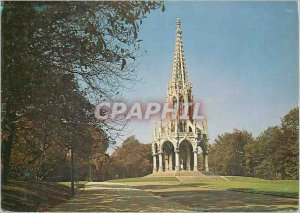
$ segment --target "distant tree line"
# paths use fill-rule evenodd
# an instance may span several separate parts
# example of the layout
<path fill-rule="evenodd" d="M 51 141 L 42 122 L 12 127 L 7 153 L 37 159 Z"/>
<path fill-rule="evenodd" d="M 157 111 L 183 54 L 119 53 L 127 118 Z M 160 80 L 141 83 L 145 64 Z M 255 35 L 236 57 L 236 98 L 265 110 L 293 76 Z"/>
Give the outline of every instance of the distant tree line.
<path fill-rule="evenodd" d="M 299 112 L 298 108 L 294 108 L 286 115 L 283 118 L 280 126 L 273 126 L 262 132 L 258 137 L 254 138 L 251 133 L 245 130 L 235 130 L 230 133 L 224 133 L 218 136 L 214 143 L 209 146 L 209 161 L 210 173 L 221 175 L 246 176 L 257 177 L 267 179 L 298 179 L 299 175 L 298 163 L 299 159 L 299 144 L 298 140 L 299 126 Z M 113 151 L 111 156 L 107 156 L 106 161 L 97 174 L 96 168 L 94 173 L 93 180 L 103 180 L 121 178 L 140 177 L 152 173 L 152 163 L 151 144 L 143 144 L 133 136 L 131 136 L 124 140 L 122 144 Z M 203 170 L 202 158 L 202 154 L 198 155 L 198 169 Z"/>
<path fill-rule="evenodd" d="M 251 133 L 245 130 L 235 130 L 230 133 L 225 133 L 218 136 L 214 143 L 210 146 L 209 159 L 210 159 L 209 163 L 210 169 L 213 173 L 225 175 L 230 175 L 249 176 L 270 179 L 299 179 L 299 108 L 294 108 L 286 115 L 283 118 L 280 126 L 273 126 L 262 132 L 258 137 L 254 138 Z"/>
<path fill-rule="evenodd" d="M 152 161 L 151 144 L 144 144 L 135 138 L 135 136 L 130 136 L 123 142 L 121 146 L 114 150 L 111 157 L 111 172 L 114 177 L 123 178 L 134 177 L 138 177 L 148 175 L 152 173 Z"/>
<path fill-rule="evenodd" d="M 99 149 L 95 149 L 93 157 L 95 156 L 90 162 L 84 159 L 78 160 L 76 167 L 76 179 L 81 180 L 104 181 L 112 179 L 118 179 L 144 176 L 152 173 L 152 161 L 151 144 L 145 144 L 140 141 L 133 135 L 127 138 L 118 146 L 114 149 L 111 155 L 105 154 L 102 152 L 98 152 Z M 63 181 L 67 181 L 70 175 L 71 167 L 70 169 L 70 164 L 65 164 L 52 174 L 61 175 L 58 180 Z M 87 156 L 90 152 L 86 152 Z M 98 157 L 94 155 L 99 155 Z M 53 175 L 52 178 L 53 181 Z"/>

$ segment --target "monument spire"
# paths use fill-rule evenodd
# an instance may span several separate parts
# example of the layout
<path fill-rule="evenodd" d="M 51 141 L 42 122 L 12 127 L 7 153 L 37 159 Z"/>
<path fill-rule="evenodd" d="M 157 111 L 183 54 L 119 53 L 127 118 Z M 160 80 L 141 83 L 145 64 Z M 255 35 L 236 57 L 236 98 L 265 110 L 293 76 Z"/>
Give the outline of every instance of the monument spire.
<path fill-rule="evenodd" d="M 176 41 L 171 78 L 169 82 L 166 100 L 169 109 L 176 113 L 176 118 L 171 116 L 167 116 L 166 119 L 162 120 L 156 125 L 154 129 L 152 145 L 153 165 L 153 173 L 159 174 L 168 171 L 173 172 L 174 176 L 178 176 L 180 170 L 184 170 L 187 172 L 192 171 L 196 174 L 199 174 L 197 165 L 198 159 L 198 147 L 201 147 L 204 159 L 205 171 L 208 171 L 208 156 L 207 141 L 208 141 L 207 132 L 206 119 L 202 122 L 202 126 L 193 118 L 194 106 L 194 99 L 192 93 L 192 84 L 188 81 L 186 64 L 184 54 L 182 37 L 181 22 L 179 18 L 177 20 Z"/>
<path fill-rule="evenodd" d="M 184 103 L 188 104 L 193 102 L 192 89 L 191 83 L 188 80 L 186 64 L 184 55 L 183 44 L 181 25 L 181 21 L 178 17 L 177 22 L 176 39 L 174 55 L 172 71 L 172 75 L 168 86 L 167 96 L 166 99 L 167 103 L 172 104 L 173 108 L 176 104 Z M 193 111 L 193 106 L 190 106 L 188 112 L 190 119 Z M 180 112 L 178 115 L 179 116 Z"/>
<path fill-rule="evenodd" d="M 188 82 L 187 75 L 186 64 L 184 55 L 183 44 L 182 34 L 181 25 L 181 21 L 179 17 L 177 20 L 176 40 L 174 56 L 173 65 L 172 76 L 171 81 L 170 83 L 174 85 L 175 83 L 177 89 L 183 88 Z"/>

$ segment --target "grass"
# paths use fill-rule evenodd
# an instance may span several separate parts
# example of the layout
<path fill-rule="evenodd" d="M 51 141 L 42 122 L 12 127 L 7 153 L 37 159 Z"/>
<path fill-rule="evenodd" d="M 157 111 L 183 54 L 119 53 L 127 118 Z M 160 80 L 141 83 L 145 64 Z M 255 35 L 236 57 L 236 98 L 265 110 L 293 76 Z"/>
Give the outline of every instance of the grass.
<path fill-rule="evenodd" d="M 275 195 L 282 196 L 288 196 L 297 197 L 299 194 L 299 181 L 295 180 L 266 180 L 257 178 L 239 177 L 230 177 L 225 177 L 231 181 L 201 181 L 197 183 L 181 183 L 184 185 L 197 185 L 201 187 L 205 186 L 223 189 L 239 191 L 246 192 L 258 193 Z"/>
<path fill-rule="evenodd" d="M 266 180 L 257 178 L 239 177 L 235 177 L 227 176 L 228 181 L 222 179 L 218 180 L 210 179 L 203 179 L 196 182 L 181 182 L 175 177 L 152 177 L 132 178 L 112 180 L 110 182 L 122 182 L 132 187 L 136 187 L 142 190 L 167 199 L 176 203 L 186 206 L 187 210 L 198 211 L 273 211 L 294 210 L 298 208 L 298 199 L 288 197 L 298 197 L 299 189 L 299 181 L 279 180 Z M 20 181 L 14 181 L 2 186 L 2 209 L 10 211 L 47 211 L 51 207 L 67 201 L 70 197 L 70 182 L 62 182 L 56 183 L 32 181 L 28 182 Z M 81 204 L 83 209 L 94 208 L 99 207 L 99 203 L 95 201 L 95 193 L 109 193 L 100 187 L 95 191 L 91 190 L 82 192 L 88 197 L 84 198 L 89 202 Z M 122 190 L 111 190 L 109 199 L 114 200 L 116 191 L 121 192 L 125 203 L 135 202 L 137 198 L 132 199 L 132 195 L 138 191 L 130 190 L 126 191 Z M 139 208 L 143 210 L 141 205 L 148 204 L 150 198 L 148 198 L 141 203 L 134 203 L 133 209 Z M 105 203 L 103 209 L 107 204 L 111 208 L 116 205 L 113 203 Z M 86 184 L 88 181 L 79 181 L 78 184 Z M 258 195 L 260 194 L 271 194 L 275 196 Z M 100 186 L 96 184 L 95 189 Z M 111 187 L 121 187 L 116 185 Z M 280 196 L 289 196 L 287 197 L 278 197 Z M 242 193 L 244 192 L 252 192 L 250 193 Z M 172 203 L 168 204 L 172 207 Z"/>
<path fill-rule="evenodd" d="M 22 181 L 12 181 L 4 185 L 2 185 L 1 189 L 2 195 L 1 206 L 3 210 L 14 211 L 47 211 L 49 207 L 64 202 L 69 199 L 70 195 L 70 188 L 66 186 L 56 183 L 45 182 L 33 181 L 28 182 Z"/>
<path fill-rule="evenodd" d="M 155 195 L 169 200 L 171 206 L 172 206 L 172 202 L 184 205 L 187 211 L 203 211 L 222 212 L 245 211 L 249 212 L 284 211 L 294 211 L 298 209 L 298 181 L 283 180 L 281 181 L 266 180 L 257 178 L 226 176 L 229 181 L 219 178 L 220 179 L 205 177 L 206 178 L 184 179 L 181 181 L 166 181 L 166 177 L 157 177 L 150 183 L 149 179 L 145 181 L 146 178 L 136 178 L 121 180 L 115 180 L 112 182 L 122 182 L 131 187 L 137 188 Z M 277 195 L 275 196 L 268 196 L 270 195 Z"/>
<path fill-rule="evenodd" d="M 195 182 L 179 182 L 176 177 L 153 177 L 131 178 L 111 180 L 108 182 L 118 182 L 122 183 L 137 182 L 161 182 L 172 181 L 181 185 L 195 186 L 204 187 L 208 187 L 222 189 L 232 190 L 237 191 L 246 192 L 284 196 L 298 197 L 299 193 L 299 180 L 268 180 L 257 178 L 250 177 L 232 176 L 225 176 L 230 181 L 222 180 L 217 181 L 208 179 L 209 180 L 202 180 Z"/>
<path fill-rule="evenodd" d="M 71 182 L 58 182 L 58 184 L 65 185 L 63 186 L 71 187 Z M 77 181 L 75 184 L 75 186 L 78 184 L 82 185 L 80 184 L 86 185 L 84 184 L 88 183 L 88 181 Z"/>
<path fill-rule="evenodd" d="M 253 181 L 257 182 L 256 181 L 262 182 L 263 181 L 270 181 L 268 180 L 259 178 L 251 177 L 235 176 L 224 176 L 231 181 L 240 181 L 244 182 L 249 181 L 253 182 Z"/>
<path fill-rule="evenodd" d="M 139 177 L 141 178 L 131 178 L 121 179 L 109 180 L 109 182 L 153 182 L 170 181 L 177 181 L 178 183 L 178 179 L 175 177 L 141 177 L 143 178 Z"/>

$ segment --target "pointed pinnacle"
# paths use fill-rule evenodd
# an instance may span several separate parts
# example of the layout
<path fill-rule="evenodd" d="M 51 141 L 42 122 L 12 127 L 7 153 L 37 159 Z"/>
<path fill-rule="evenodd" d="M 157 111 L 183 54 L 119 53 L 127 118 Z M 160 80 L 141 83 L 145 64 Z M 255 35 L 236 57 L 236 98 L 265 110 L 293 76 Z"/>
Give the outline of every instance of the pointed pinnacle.
<path fill-rule="evenodd" d="M 181 24 L 180 18 L 178 18 L 177 21 L 177 33 L 181 33 L 181 28 L 180 30 Z"/>

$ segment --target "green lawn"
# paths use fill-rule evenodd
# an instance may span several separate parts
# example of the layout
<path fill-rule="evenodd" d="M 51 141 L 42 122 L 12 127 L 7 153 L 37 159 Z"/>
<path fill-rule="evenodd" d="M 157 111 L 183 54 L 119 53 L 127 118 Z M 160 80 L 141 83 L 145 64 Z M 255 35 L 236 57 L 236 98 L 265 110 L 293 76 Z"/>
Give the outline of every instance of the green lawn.
<path fill-rule="evenodd" d="M 98 207 L 104 210 L 107 205 L 111 211 L 116 204 L 104 201 L 103 206 L 94 200 L 95 196 L 102 193 L 105 195 L 110 192 L 108 200 L 114 200 L 116 195 L 117 190 L 125 203 L 132 203 L 137 206 L 132 206 L 133 209 L 137 208 L 143 210 L 145 204 L 149 204 L 149 193 L 156 195 L 163 199 L 166 198 L 169 202 L 163 202 L 166 208 L 175 206 L 170 201 L 180 205 L 188 211 L 279 211 L 294 210 L 298 209 L 298 193 L 299 182 L 295 181 L 277 180 L 275 181 L 256 178 L 240 177 L 233 177 L 227 176 L 228 181 L 221 179 L 209 179 L 209 177 L 188 182 L 180 181 L 175 177 L 147 177 L 112 180 L 109 182 L 118 182 L 126 184 L 126 186 L 113 185 L 107 188 L 104 182 L 102 186 L 97 183 L 86 186 L 98 190 L 87 190 L 79 192 L 81 196 L 91 204 L 83 203 L 82 206 L 83 209 Z M 2 209 L 12 211 L 46 211 L 50 208 L 58 204 L 66 202 L 70 197 L 70 182 L 62 182 L 56 183 L 32 181 L 14 181 L 2 186 Z M 147 199 L 140 195 L 141 191 L 147 195 Z M 86 184 L 88 181 L 79 181 L 78 184 Z M 135 201 L 141 197 L 143 198 L 142 203 Z M 131 190 L 131 187 L 140 189 L 142 191 Z M 272 194 L 278 196 L 269 196 L 263 194 Z M 123 190 L 118 190 L 119 186 Z M 139 198 L 133 198 L 134 195 Z M 125 190 L 127 186 L 128 190 Z"/>
<path fill-rule="evenodd" d="M 183 178 L 179 181 L 174 179 L 176 177 L 135 178 L 115 180 L 112 182 L 122 182 L 130 187 L 138 188 L 139 189 L 169 200 L 171 202 L 177 203 L 185 206 L 186 211 L 219 212 L 234 212 L 232 211 L 244 212 L 289 211 L 294 211 L 298 209 L 298 181 L 292 181 L 286 180 L 280 181 L 266 180 L 257 178 L 243 177 L 238 177 L 226 176 L 227 180 L 220 178 L 212 177 L 206 176 L 208 177 Z M 167 181 L 170 178 L 174 181 Z"/>
<path fill-rule="evenodd" d="M 256 181 L 262 182 L 263 181 L 270 181 L 268 180 L 259 178 L 251 177 L 235 176 L 224 176 L 231 181 L 240 181 L 244 182 L 251 181 L 251 182 Z"/>
<path fill-rule="evenodd" d="M 57 183 L 65 186 L 71 187 L 71 182 L 59 182 Z M 85 184 L 89 182 L 87 181 L 78 181 L 74 184 L 76 185 L 77 184 Z"/>
<path fill-rule="evenodd" d="M 267 194 L 283 196 L 288 196 L 297 197 L 299 193 L 299 180 L 268 180 L 257 178 L 250 177 L 232 176 L 225 176 L 230 181 L 222 180 L 215 180 L 211 179 L 206 180 L 202 180 L 195 182 L 179 182 L 176 177 L 153 177 L 131 178 L 111 180 L 108 182 L 118 182 L 122 183 L 122 182 L 126 183 L 133 182 L 167 182 L 172 181 L 176 185 L 180 184 L 181 185 L 194 186 L 215 188 L 231 190 L 246 192 Z"/>
<path fill-rule="evenodd" d="M 201 187 L 212 187 L 225 189 L 232 190 L 248 192 L 259 193 L 278 195 L 287 196 L 298 196 L 299 192 L 299 180 L 266 180 L 257 178 L 241 177 L 225 177 L 231 181 L 201 181 L 197 183 L 181 183 L 184 185 L 197 185 Z"/>
<path fill-rule="evenodd" d="M 109 182 L 152 182 L 169 181 L 175 181 L 179 182 L 177 178 L 175 177 L 141 177 L 143 178 L 139 177 L 141 178 L 131 178 L 121 179 L 109 180 Z"/>

